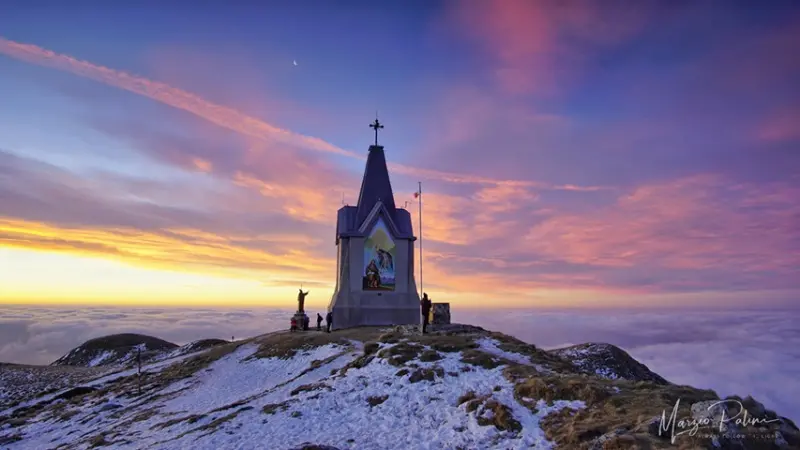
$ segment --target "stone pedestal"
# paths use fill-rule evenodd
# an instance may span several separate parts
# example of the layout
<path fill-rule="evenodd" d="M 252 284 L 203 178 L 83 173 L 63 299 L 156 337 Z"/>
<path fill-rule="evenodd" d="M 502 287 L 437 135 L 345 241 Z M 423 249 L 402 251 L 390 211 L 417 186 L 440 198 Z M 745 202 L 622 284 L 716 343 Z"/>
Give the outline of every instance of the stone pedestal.
<path fill-rule="evenodd" d="M 298 330 L 304 330 L 303 324 L 304 325 L 305 314 L 300 312 L 296 312 L 293 317 L 297 324 Z M 309 324 L 309 329 L 310 327 L 310 322 Z"/>
<path fill-rule="evenodd" d="M 449 303 L 433 303 L 431 311 L 432 318 L 431 319 L 431 324 L 438 325 L 451 324 L 450 307 Z"/>

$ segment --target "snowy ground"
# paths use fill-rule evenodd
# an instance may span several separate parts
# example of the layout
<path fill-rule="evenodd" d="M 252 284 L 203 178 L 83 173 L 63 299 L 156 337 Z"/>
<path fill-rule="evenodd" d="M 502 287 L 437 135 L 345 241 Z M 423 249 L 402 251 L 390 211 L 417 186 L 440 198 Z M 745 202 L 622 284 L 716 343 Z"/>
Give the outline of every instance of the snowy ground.
<path fill-rule="evenodd" d="M 113 443 L 114 448 L 191 449 L 290 449 L 303 442 L 332 445 L 341 449 L 385 449 L 408 448 L 423 449 L 550 448 L 539 423 L 544 416 L 562 408 L 582 408 L 583 402 L 556 401 L 551 407 L 539 401 L 537 413 L 515 401 L 513 385 L 502 375 L 503 366 L 492 369 L 462 363 L 460 352 L 440 353 L 443 359 L 430 362 L 410 361 L 418 366 L 405 373 L 378 356 L 362 368 L 350 368 L 343 376 L 337 371 L 362 354 L 363 345 L 354 345 L 325 345 L 299 352 L 292 358 L 253 358 L 256 345 L 244 345 L 191 376 L 151 391 L 145 397 L 129 397 L 113 392 L 101 398 L 86 400 L 80 405 L 64 404 L 58 415 L 41 414 L 18 428 L 0 427 L 0 435 L 16 435 L 23 439 L 7 445 L 9 449 L 88 448 L 93 444 Z M 458 399 L 468 391 L 490 398 L 508 407 L 522 428 L 518 433 L 478 424 L 478 417 L 490 417 L 491 412 L 480 408 L 470 413 Z M 484 351 L 520 364 L 532 365 L 528 357 L 500 350 L 494 340 L 485 338 L 479 344 Z M 438 368 L 439 374 L 433 380 L 411 381 L 411 374 L 417 369 Z M 106 384 L 126 374 L 122 372 L 93 381 L 94 385 Z M 173 360 L 149 365 L 147 371 L 154 372 L 177 362 Z M 400 344 L 382 344 L 383 349 Z"/>
<path fill-rule="evenodd" d="M 621 377 L 611 368 L 598 363 L 593 358 L 607 351 L 607 344 L 585 344 L 581 346 L 553 350 L 563 357 L 571 362 L 577 367 L 593 373 L 600 377 L 613 380 Z"/>

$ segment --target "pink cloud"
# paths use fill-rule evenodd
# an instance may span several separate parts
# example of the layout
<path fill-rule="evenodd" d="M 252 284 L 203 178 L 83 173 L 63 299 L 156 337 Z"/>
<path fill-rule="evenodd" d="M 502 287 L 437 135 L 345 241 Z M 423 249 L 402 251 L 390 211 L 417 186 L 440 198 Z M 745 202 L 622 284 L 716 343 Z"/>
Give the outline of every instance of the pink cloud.
<path fill-rule="evenodd" d="M 623 196 L 612 206 L 583 214 L 557 215 L 527 232 L 527 248 L 552 258 L 561 258 L 569 262 L 609 267 L 630 267 L 645 263 L 664 268 L 687 269 L 721 269 L 736 273 L 744 271 L 776 271 L 785 273 L 799 266 L 796 219 L 800 213 L 796 200 L 800 195 L 800 189 L 784 182 L 770 185 L 738 184 L 722 177 L 709 175 L 690 177 L 669 182 L 642 186 Z"/>
<path fill-rule="evenodd" d="M 757 131 L 757 136 L 759 140 L 770 143 L 775 142 L 784 142 L 800 140 L 800 111 L 787 111 L 778 114 L 764 121 Z"/>
<path fill-rule="evenodd" d="M 477 40 L 482 47 L 495 61 L 489 72 L 493 74 L 501 89 L 510 94 L 553 94 L 566 81 L 576 76 L 574 72 L 592 52 L 595 47 L 613 45 L 636 34 L 645 25 L 653 4 L 645 3 L 627 4 L 623 7 L 593 2 L 570 2 L 510 0 L 499 2 L 461 2 L 450 12 L 457 28 L 466 30 L 466 34 Z"/>

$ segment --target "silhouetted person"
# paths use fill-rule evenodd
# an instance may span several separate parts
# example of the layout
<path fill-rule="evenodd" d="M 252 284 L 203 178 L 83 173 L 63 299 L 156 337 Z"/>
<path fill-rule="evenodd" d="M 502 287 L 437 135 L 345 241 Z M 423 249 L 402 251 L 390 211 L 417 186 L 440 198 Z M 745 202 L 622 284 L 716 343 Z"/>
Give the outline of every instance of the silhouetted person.
<path fill-rule="evenodd" d="M 427 332 L 427 327 L 429 323 L 429 315 L 431 310 L 432 304 L 431 300 L 428 297 L 427 293 L 424 293 L 423 297 L 420 302 L 421 306 L 421 311 L 423 318 L 423 327 L 422 332 L 425 333 Z"/>
<path fill-rule="evenodd" d="M 304 315 L 303 320 L 303 330 L 308 332 L 310 319 L 307 315 Z"/>
<path fill-rule="evenodd" d="M 317 317 L 317 331 L 321 331 L 321 324 L 323 320 L 323 318 L 318 312 Z"/>
<path fill-rule="evenodd" d="M 298 328 L 297 321 L 295 317 L 292 317 L 290 321 L 290 331 L 296 331 Z"/>
<path fill-rule="evenodd" d="M 333 320 L 333 318 L 332 311 L 329 311 L 326 315 L 326 330 L 329 334 L 331 332 L 331 328 Z"/>

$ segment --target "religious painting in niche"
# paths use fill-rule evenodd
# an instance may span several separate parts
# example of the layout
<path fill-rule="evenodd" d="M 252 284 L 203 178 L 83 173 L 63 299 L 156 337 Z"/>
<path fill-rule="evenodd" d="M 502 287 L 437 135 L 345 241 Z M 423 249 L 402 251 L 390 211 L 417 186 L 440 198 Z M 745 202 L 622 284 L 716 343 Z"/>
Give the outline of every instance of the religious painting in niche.
<path fill-rule="evenodd" d="M 395 271 L 396 247 L 386 226 L 382 219 L 379 219 L 364 244 L 364 256 L 363 289 L 368 290 L 395 291 Z"/>

